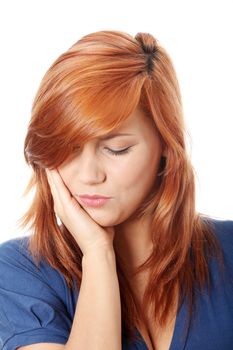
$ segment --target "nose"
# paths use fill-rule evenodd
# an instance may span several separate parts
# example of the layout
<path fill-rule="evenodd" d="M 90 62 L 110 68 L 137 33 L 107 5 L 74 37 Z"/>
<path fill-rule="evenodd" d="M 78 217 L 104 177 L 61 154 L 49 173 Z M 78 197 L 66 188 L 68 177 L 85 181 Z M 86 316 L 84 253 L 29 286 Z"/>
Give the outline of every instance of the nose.
<path fill-rule="evenodd" d="M 77 159 L 77 175 L 80 182 L 84 184 L 89 185 L 98 184 L 104 182 L 106 178 L 106 174 L 103 167 L 103 164 L 101 164 L 101 160 L 99 158 L 96 154 L 96 150 L 94 146 L 89 144 L 85 144 L 82 149 L 79 153 L 79 155 Z"/>

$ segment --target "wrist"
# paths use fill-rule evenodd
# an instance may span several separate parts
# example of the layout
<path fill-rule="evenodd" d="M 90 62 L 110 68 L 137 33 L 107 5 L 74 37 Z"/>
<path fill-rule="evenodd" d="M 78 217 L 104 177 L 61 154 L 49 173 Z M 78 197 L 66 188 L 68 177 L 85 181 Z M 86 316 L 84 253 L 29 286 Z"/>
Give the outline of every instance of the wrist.
<path fill-rule="evenodd" d="M 92 262 L 95 261 L 99 261 L 103 259 L 112 260 L 116 261 L 115 260 L 115 252 L 113 247 L 105 247 L 105 248 L 89 250 L 90 251 L 85 252 L 85 254 L 83 254 L 82 263 L 82 264 L 86 264 L 84 263 L 90 261 Z"/>

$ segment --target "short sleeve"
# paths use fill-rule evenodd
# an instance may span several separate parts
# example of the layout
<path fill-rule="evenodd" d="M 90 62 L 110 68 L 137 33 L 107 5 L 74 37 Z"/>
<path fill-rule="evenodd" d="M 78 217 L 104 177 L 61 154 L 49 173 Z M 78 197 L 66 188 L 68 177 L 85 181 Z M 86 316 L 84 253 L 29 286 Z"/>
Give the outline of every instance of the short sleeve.
<path fill-rule="evenodd" d="M 14 239 L 0 244 L 0 349 L 5 350 L 13 350 L 20 346 L 44 342 L 65 344 L 67 342 L 72 324 L 72 321 L 65 304 L 61 297 L 56 293 L 57 281 L 51 273 L 49 277 L 49 283 L 41 271 L 26 254 L 22 254 L 22 252 L 19 248 L 20 239 Z"/>

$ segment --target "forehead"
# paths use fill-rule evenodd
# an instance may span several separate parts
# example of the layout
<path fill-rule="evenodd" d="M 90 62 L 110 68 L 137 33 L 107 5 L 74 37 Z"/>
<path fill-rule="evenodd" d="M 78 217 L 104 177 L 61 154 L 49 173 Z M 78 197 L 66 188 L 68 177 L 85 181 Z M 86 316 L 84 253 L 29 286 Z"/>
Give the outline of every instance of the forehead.
<path fill-rule="evenodd" d="M 129 115 L 129 116 L 126 121 L 123 122 L 122 125 L 109 134 L 105 135 L 107 139 L 110 135 L 118 133 L 128 133 L 126 132 L 137 134 L 152 132 L 154 133 L 156 129 L 154 120 L 147 115 L 146 115 L 144 111 L 138 107 Z"/>

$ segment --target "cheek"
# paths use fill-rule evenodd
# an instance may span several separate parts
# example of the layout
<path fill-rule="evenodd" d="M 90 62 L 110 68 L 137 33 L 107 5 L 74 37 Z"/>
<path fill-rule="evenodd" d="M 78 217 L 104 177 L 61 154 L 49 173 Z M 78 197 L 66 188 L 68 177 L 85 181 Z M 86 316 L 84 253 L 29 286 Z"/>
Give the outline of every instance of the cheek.
<path fill-rule="evenodd" d="M 72 194 L 72 171 L 68 168 L 70 167 L 60 167 L 57 169 L 64 183 L 67 187 Z"/>
<path fill-rule="evenodd" d="M 129 192 L 139 197 L 143 195 L 145 191 L 148 191 L 149 189 L 155 182 L 159 164 L 160 158 L 160 154 L 154 154 L 142 152 L 141 154 L 136 157 L 128 158 L 126 162 L 117 167 L 113 175 L 115 180 L 116 185 L 118 185 L 120 191 L 121 189 L 123 194 L 129 194 Z"/>

